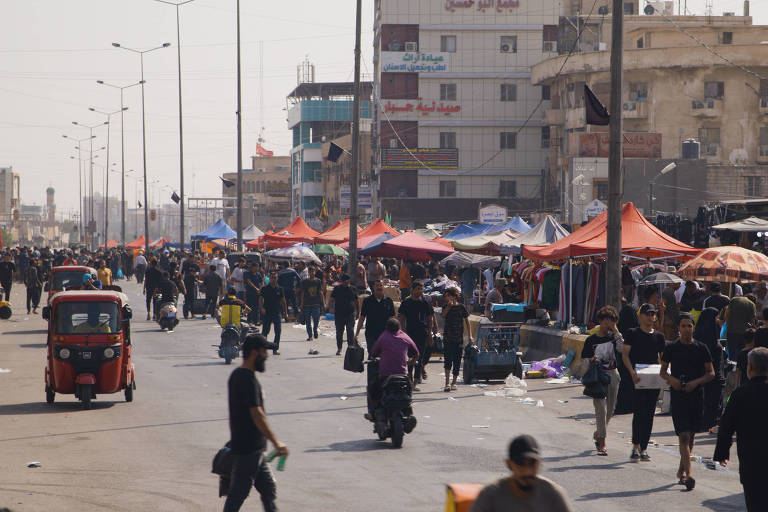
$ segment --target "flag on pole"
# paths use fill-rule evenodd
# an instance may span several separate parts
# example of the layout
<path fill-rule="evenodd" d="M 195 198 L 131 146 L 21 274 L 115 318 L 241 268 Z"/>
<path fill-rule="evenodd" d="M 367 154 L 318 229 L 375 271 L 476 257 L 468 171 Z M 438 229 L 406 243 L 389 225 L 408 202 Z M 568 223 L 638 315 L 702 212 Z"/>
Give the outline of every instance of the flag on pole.
<path fill-rule="evenodd" d="M 137 201 L 138 205 L 138 208 L 142 208 L 142 203 L 139 201 Z"/>
<path fill-rule="evenodd" d="M 586 115 L 586 124 L 591 125 L 599 125 L 604 126 L 610 124 L 610 116 L 607 110 L 596 96 L 586 84 L 584 87 Z"/>
<path fill-rule="evenodd" d="M 257 142 L 256 151 L 256 156 L 262 157 L 267 156 L 265 157 L 270 157 L 274 156 L 274 152 L 272 151 L 267 150 L 261 145 L 262 144 Z"/>
<path fill-rule="evenodd" d="M 384 221 L 386 224 L 391 226 L 392 223 L 391 214 L 390 212 L 385 212 L 385 216 Z"/>
<path fill-rule="evenodd" d="M 330 142 L 327 158 L 330 161 L 336 163 L 342 155 L 344 153 L 344 149 L 333 142 Z"/>
<path fill-rule="evenodd" d="M 174 203 L 179 204 L 180 200 L 180 198 L 176 193 L 174 190 L 171 196 L 171 199 Z"/>
<path fill-rule="evenodd" d="M 323 221 L 327 220 L 328 216 L 327 208 L 326 203 L 325 197 L 322 198 L 320 217 Z"/>

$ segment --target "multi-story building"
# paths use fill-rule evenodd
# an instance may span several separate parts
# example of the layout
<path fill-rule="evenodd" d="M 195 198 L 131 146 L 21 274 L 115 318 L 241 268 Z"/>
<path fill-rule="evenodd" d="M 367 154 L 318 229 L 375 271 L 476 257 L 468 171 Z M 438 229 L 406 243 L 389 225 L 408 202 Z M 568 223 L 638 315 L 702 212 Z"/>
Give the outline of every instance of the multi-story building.
<path fill-rule="evenodd" d="M 288 127 L 293 133 L 293 145 L 290 152 L 291 162 L 291 215 L 301 215 L 314 229 L 321 229 L 323 224 L 320 218 L 323 193 L 322 172 L 323 158 L 321 147 L 323 143 L 351 133 L 354 85 L 348 82 L 318 83 L 314 82 L 314 68 L 306 63 L 303 68 L 312 70 L 301 77 L 299 85 L 287 96 Z M 361 127 L 370 122 L 372 82 L 362 82 L 360 89 L 360 119 Z"/>
<path fill-rule="evenodd" d="M 13 172 L 13 167 L 0 167 L 0 221 L 9 223 L 12 219 L 13 210 L 18 209 L 20 205 L 20 176 Z"/>
<path fill-rule="evenodd" d="M 391 212 L 394 223 L 401 227 L 421 226 L 426 223 L 477 218 L 480 205 L 492 203 L 507 207 L 510 213 L 528 212 L 541 207 L 544 189 L 543 174 L 548 165 L 549 126 L 542 123 L 549 101 L 550 88 L 531 84 L 531 66 L 557 54 L 558 24 L 564 8 L 560 0 L 520 1 L 377 0 L 375 4 L 374 51 L 375 98 L 378 106 L 373 128 L 378 158 L 375 168 L 381 211 Z"/>
<path fill-rule="evenodd" d="M 325 158 L 328 154 L 331 142 L 348 151 L 351 150 L 351 135 L 347 135 L 322 144 L 323 166 L 322 184 L 327 217 L 322 219 L 326 228 L 350 215 L 351 199 L 350 179 L 352 159 L 349 154 L 343 154 L 336 163 Z M 371 178 L 371 141 L 370 126 L 366 126 L 360 133 L 360 176 L 358 192 L 358 215 L 360 224 L 368 223 L 373 220 L 373 212 Z"/>
<path fill-rule="evenodd" d="M 243 200 L 244 228 L 249 224 L 255 224 L 265 229 L 271 228 L 273 224 L 278 228 L 285 226 L 290 222 L 291 208 L 291 156 L 253 156 L 252 161 L 252 169 L 243 170 Z M 222 183 L 222 197 L 224 197 L 224 216 L 229 225 L 234 228 L 236 220 L 237 173 L 224 173 L 223 178 L 236 184 L 229 187 Z"/>
<path fill-rule="evenodd" d="M 650 214 L 652 210 L 694 215 L 697 207 L 709 201 L 764 197 L 768 192 L 768 74 L 767 52 L 768 26 L 754 26 L 750 16 L 674 16 L 671 5 L 662 5 L 666 15 L 625 15 L 624 72 L 622 111 L 624 126 L 624 198 Z M 550 134 L 548 186 L 563 193 L 550 198 L 548 206 L 569 211 L 571 220 L 578 222 L 586 218 L 585 207 L 595 199 L 607 199 L 607 127 L 585 124 L 584 85 L 588 85 L 605 106 L 609 106 L 611 17 L 582 14 L 559 23 L 571 29 L 559 31 L 558 48 L 560 54 L 533 66 L 532 83 L 549 88 L 551 100 L 544 119 Z M 588 35 L 569 56 L 576 33 L 578 26 Z M 660 170 L 674 161 L 678 168 L 659 177 Z M 651 205 L 650 182 L 654 181 L 653 201 Z"/>

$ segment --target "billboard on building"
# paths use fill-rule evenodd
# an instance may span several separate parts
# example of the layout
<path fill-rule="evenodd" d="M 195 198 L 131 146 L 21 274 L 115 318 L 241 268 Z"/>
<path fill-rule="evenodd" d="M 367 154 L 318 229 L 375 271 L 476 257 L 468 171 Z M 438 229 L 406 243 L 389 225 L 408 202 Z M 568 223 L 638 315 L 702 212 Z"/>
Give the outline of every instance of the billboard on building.
<path fill-rule="evenodd" d="M 492 204 L 486 206 L 480 207 L 478 211 L 478 222 L 486 224 L 502 224 L 506 222 L 508 213 L 507 208 L 499 205 Z"/>
<path fill-rule="evenodd" d="M 382 149 L 381 168 L 390 170 L 401 169 L 408 169 L 421 168 L 425 166 L 431 169 L 458 169 L 458 149 L 454 148 L 422 148 L 406 149 L 400 148 L 398 149 Z"/>
<path fill-rule="evenodd" d="M 372 194 L 370 186 L 360 186 L 358 190 L 358 207 L 362 209 L 372 209 Z M 351 208 L 351 193 L 349 185 L 342 185 L 340 188 L 340 200 L 339 205 L 341 209 L 347 209 Z"/>
<path fill-rule="evenodd" d="M 438 52 L 407 52 L 386 51 L 381 53 L 381 66 L 382 72 L 410 72 L 427 73 L 444 72 L 449 70 L 449 65 L 450 53 Z"/>
<path fill-rule="evenodd" d="M 662 135 L 659 133 L 624 133 L 622 144 L 624 158 L 661 158 L 662 140 Z M 579 134 L 579 149 L 578 156 L 583 157 L 596 157 L 607 158 L 609 155 L 610 135 L 606 132 L 598 133 L 585 133 Z"/>

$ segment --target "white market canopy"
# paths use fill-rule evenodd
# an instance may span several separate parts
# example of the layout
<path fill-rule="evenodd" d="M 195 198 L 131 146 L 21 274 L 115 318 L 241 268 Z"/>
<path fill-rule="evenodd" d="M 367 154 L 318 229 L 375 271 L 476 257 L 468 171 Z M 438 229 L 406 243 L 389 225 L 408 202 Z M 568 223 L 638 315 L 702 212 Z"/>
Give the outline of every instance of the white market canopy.
<path fill-rule="evenodd" d="M 713 230 L 730 230 L 740 232 L 768 232 L 768 220 L 764 220 L 753 216 L 742 220 L 729 222 L 713 226 Z"/>
<path fill-rule="evenodd" d="M 298 243 L 289 247 L 281 248 L 272 250 L 265 253 L 265 256 L 271 259 L 301 261 L 306 263 L 313 262 L 320 265 L 321 261 L 315 253 L 308 247 L 302 243 Z"/>
<path fill-rule="evenodd" d="M 539 246 L 548 245 L 568 236 L 570 233 L 554 219 L 554 217 L 548 215 L 540 222 L 529 231 L 521 235 L 502 248 L 501 254 L 521 254 L 523 245 L 528 246 Z"/>
<path fill-rule="evenodd" d="M 469 267 L 483 269 L 497 267 L 501 262 L 501 257 L 497 256 L 469 253 L 457 251 L 438 262 L 440 266 L 445 267 L 452 265 L 458 268 L 465 268 Z"/>

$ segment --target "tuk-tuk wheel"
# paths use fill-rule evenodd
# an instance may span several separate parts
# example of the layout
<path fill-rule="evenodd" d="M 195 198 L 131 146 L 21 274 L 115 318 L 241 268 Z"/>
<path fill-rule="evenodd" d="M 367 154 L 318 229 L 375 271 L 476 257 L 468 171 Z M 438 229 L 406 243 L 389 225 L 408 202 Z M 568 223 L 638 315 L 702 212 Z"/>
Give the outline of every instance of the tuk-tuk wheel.
<path fill-rule="evenodd" d="M 125 389 L 125 401 L 128 402 L 132 402 L 133 400 L 133 393 L 134 387 L 133 389 L 133 384 L 129 384 Z"/>
<path fill-rule="evenodd" d="M 54 403 L 55 397 L 55 392 L 49 387 L 47 385 L 45 390 L 46 396 L 46 401 L 49 405 L 50 404 Z"/>
<path fill-rule="evenodd" d="M 92 406 L 92 386 L 89 384 L 81 385 L 80 392 L 80 397 L 83 404 L 83 408 L 86 410 L 90 410 Z"/>

